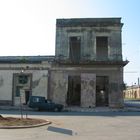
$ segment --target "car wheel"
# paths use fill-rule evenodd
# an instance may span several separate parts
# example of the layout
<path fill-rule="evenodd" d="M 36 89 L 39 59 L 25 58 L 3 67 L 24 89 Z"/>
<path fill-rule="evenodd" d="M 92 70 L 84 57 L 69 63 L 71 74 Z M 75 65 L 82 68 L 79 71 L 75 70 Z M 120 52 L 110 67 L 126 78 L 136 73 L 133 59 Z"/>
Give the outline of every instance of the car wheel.
<path fill-rule="evenodd" d="M 39 109 L 38 107 L 38 111 L 41 111 L 40 107 Z"/>
<path fill-rule="evenodd" d="M 53 111 L 58 112 L 58 108 L 57 107 L 53 109 L 55 110 Z"/>

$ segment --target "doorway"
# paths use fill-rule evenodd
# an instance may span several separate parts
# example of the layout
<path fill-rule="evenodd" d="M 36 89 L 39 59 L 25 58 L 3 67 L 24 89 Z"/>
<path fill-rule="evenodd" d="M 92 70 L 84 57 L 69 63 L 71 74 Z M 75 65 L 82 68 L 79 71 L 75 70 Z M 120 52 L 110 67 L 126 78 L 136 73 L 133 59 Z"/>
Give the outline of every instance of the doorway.
<path fill-rule="evenodd" d="M 30 91 L 31 90 L 25 90 L 25 103 L 27 106 L 30 96 L 31 96 Z"/>
<path fill-rule="evenodd" d="M 106 76 L 97 76 L 96 79 L 96 106 L 108 106 L 109 103 L 108 98 L 109 100 L 108 95 L 109 89 L 108 91 L 109 83 L 109 78 Z"/>
<path fill-rule="evenodd" d="M 69 76 L 68 79 L 68 85 L 67 100 L 67 105 L 70 105 L 68 106 L 73 105 L 80 106 L 81 100 L 81 77 L 79 76 Z"/>
<path fill-rule="evenodd" d="M 13 93 L 12 97 L 13 105 L 17 105 L 18 107 L 21 103 L 23 104 L 27 104 L 29 100 L 29 98 L 31 94 L 31 80 L 32 74 L 28 73 L 14 73 L 13 76 Z"/>

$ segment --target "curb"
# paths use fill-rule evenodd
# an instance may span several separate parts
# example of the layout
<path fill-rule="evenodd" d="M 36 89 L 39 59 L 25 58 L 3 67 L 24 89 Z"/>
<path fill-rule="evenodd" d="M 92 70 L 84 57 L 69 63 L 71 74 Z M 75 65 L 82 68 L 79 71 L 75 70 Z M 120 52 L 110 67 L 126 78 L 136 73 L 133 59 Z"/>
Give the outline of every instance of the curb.
<path fill-rule="evenodd" d="M 38 127 L 51 124 L 53 122 L 51 122 L 47 120 L 46 122 L 34 125 L 20 126 L 0 126 L 0 129 L 17 129 L 30 128 Z"/>

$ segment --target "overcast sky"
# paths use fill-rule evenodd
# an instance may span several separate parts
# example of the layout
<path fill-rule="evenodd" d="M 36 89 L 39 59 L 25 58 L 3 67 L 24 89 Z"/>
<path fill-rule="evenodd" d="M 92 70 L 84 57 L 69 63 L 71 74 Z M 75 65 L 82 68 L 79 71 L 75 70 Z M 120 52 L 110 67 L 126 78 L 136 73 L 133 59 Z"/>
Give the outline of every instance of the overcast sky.
<path fill-rule="evenodd" d="M 122 32 L 123 53 L 124 59 L 128 59 L 130 62 L 125 68 L 125 74 L 124 81 L 130 85 L 133 83 L 137 83 L 137 78 L 140 77 L 140 66 L 139 62 L 140 58 L 140 34 L 139 36 L 140 30 L 140 1 L 138 0 L 0 0 L 0 48 L 1 48 L 0 52 L 0 56 L 17 55 L 54 55 L 55 51 L 55 24 L 57 18 L 79 18 L 110 17 L 122 17 L 122 21 L 124 24 Z"/>

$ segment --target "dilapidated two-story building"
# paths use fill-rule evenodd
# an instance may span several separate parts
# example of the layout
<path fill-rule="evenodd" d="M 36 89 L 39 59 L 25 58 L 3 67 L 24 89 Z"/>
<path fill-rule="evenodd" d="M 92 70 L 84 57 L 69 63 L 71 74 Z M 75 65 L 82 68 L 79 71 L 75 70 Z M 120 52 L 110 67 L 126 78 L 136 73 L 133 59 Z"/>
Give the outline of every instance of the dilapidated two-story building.
<path fill-rule="evenodd" d="M 98 106 L 123 107 L 123 68 L 129 61 L 123 61 L 122 56 L 122 40 L 121 33 L 123 24 L 120 18 L 81 18 L 79 19 L 57 19 L 56 26 L 56 35 L 55 56 L 42 56 L 4 57 L 0 57 L 0 104 L 19 105 L 20 103 L 20 97 L 25 104 L 28 102 L 30 95 L 37 95 L 44 96 L 58 103 L 61 103 L 65 106 L 95 107 Z"/>

